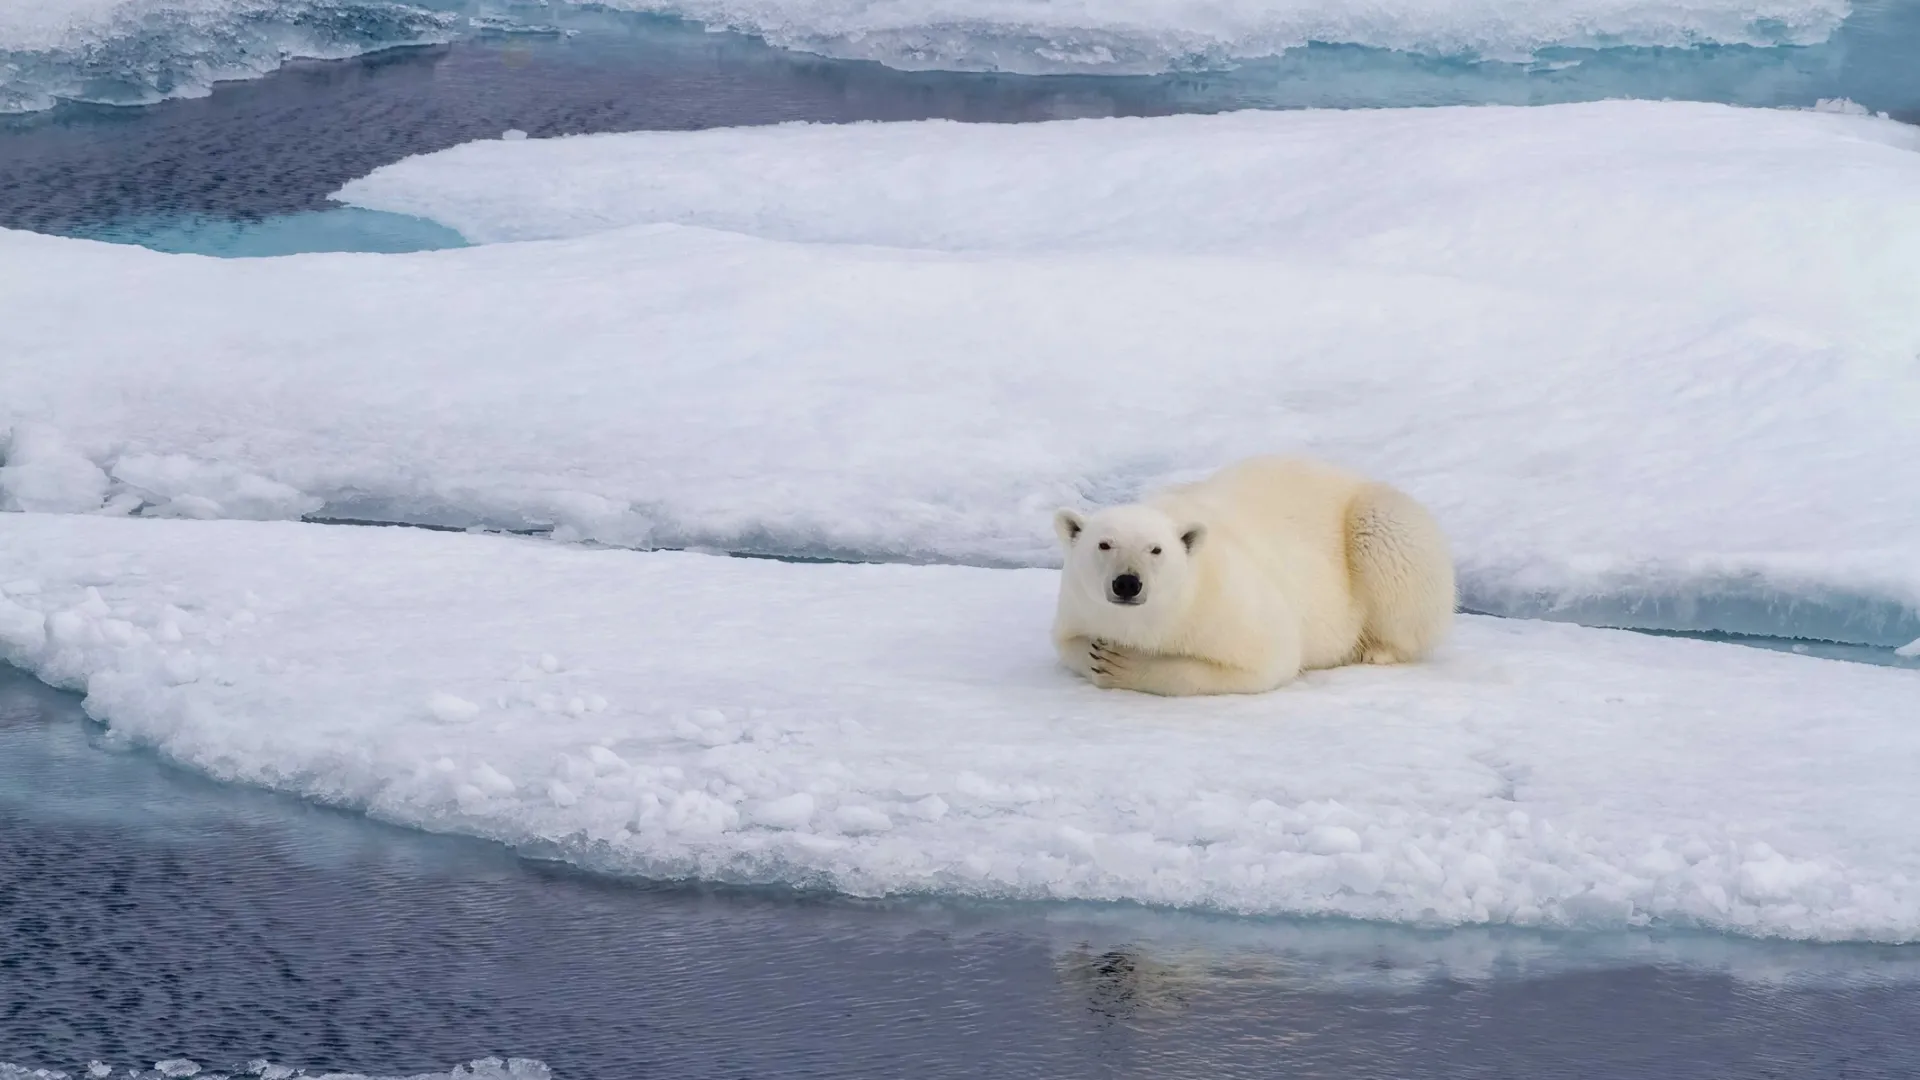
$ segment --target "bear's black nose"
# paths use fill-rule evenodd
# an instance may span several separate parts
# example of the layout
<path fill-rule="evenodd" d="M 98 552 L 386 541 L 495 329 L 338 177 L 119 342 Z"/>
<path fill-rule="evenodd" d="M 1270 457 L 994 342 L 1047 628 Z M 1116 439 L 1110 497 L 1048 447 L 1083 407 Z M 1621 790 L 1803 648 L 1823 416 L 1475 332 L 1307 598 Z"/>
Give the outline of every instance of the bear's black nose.
<path fill-rule="evenodd" d="M 1114 596 L 1121 600 L 1132 600 L 1138 597 L 1142 590 L 1142 583 L 1139 576 L 1132 573 L 1125 573 L 1115 577 L 1111 583 L 1111 589 Z"/>

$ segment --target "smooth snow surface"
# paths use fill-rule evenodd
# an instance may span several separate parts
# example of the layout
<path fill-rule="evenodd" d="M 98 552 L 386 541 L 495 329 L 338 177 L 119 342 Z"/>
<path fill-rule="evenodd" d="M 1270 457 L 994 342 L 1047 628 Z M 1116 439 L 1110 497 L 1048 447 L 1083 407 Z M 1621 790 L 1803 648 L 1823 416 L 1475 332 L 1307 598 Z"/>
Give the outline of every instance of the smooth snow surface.
<path fill-rule="evenodd" d="M 1750 109 L 1698 103 L 1608 102 L 1556 106 L 1291 111 L 1007 124 L 919 123 L 799 124 L 686 132 L 635 132 L 534 140 L 482 140 L 384 166 L 335 194 L 347 204 L 434 219 L 478 243 L 577 236 L 634 224 L 681 223 L 783 240 L 971 251 L 1136 250 L 1294 256 L 1506 283 L 1645 291 L 1691 286 L 1685 299 L 1734 298 L 1755 289 L 1828 294 L 1863 288 L 1887 301 L 1886 271 L 1911 268 L 1915 196 L 1902 194 L 1920 168 L 1920 129 L 1855 113 Z"/>
<path fill-rule="evenodd" d="M 262 784 L 424 828 L 472 833 L 612 872 L 828 887 L 849 892 L 1131 901 L 1249 913 L 1353 916 L 1420 923 L 1608 927 L 1668 923 L 1792 938 L 1905 940 L 1920 937 L 1920 802 L 1910 772 L 1920 748 L 1920 674 L 1623 632 L 1467 617 L 1443 657 L 1419 667 L 1336 669 L 1266 697 L 1172 701 L 1095 690 L 1056 667 L 1045 639 L 1056 574 L 952 567 L 826 566 L 563 546 L 516 538 L 279 523 L 146 521 L 70 515 L 4 515 L 0 529 L 0 658 L 87 695 L 86 708 L 121 738 L 223 779 Z"/>
<path fill-rule="evenodd" d="M 1306 450 L 1395 481 L 1432 505 L 1453 537 L 1468 606 L 1498 612 L 1572 612 L 1589 621 L 1818 636 L 1893 647 L 1920 633 L 1920 485 L 1893 481 L 1920 446 L 1920 132 L 1868 117 L 1651 103 L 1548 107 L 1265 114 L 1024 125 L 899 124 L 488 142 L 397 165 L 347 189 L 350 200 L 437 218 L 482 239 L 561 235 L 557 240 L 395 256 L 309 255 L 237 264 L 15 233 L 0 234 L 0 425 L 41 424 L 112 477 L 107 506 L 196 517 L 326 516 L 526 527 L 620 544 L 1008 565 L 1056 563 L 1048 515 L 1059 503 L 1110 502 L 1255 452 Z M 1794 623 L 1816 607 L 1831 614 L 1819 628 Z"/>

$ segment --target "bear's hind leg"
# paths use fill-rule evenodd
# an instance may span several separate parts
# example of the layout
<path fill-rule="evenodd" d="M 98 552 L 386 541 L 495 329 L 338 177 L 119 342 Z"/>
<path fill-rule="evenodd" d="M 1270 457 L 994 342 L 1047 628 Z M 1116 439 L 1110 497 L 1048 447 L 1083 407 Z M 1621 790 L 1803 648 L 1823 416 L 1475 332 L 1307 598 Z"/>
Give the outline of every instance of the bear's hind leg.
<path fill-rule="evenodd" d="M 1456 605 L 1454 573 L 1447 542 L 1438 525 L 1424 507 L 1402 492 L 1383 484 L 1370 484 L 1355 498 L 1347 513 L 1347 551 L 1353 594 L 1364 616 L 1356 659 L 1366 663 L 1385 664 L 1410 661 L 1426 655 L 1443 639 L 1451 624 Z"/>

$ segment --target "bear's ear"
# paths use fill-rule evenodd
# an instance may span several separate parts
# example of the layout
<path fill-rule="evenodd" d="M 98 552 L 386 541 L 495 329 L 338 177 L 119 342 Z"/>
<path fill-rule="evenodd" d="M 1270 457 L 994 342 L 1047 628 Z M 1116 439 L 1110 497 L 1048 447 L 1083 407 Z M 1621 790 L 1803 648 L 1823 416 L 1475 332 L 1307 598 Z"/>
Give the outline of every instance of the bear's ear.
<path fill-rule="evenodd" d="M 1063 544 L 1070 547 L 1078 537 L 1084 528 L 1084 521 L 1078 513 L 1070 509 L 1063 509 L 1057 511 L 1054 517 L 1054 525 L 1057 533 Z"/>
<path fill-rule="evenodd" d="M 1205 526 L 1200 524 L 1193 524 L 1184 530 L 1181 536 L 1181 541 L 1189 555 L 1196 550 L 1205 539 L 1207 530 Z"/>

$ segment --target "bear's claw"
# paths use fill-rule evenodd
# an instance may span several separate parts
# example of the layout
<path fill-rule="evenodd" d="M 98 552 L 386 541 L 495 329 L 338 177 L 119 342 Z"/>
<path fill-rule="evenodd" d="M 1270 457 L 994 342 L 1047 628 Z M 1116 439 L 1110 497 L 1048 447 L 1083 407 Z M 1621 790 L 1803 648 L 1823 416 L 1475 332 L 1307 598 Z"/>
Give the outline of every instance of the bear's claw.
<path fill-rule="evenodd" d="M 1101 641 L 1092 641 L 1089 646 L 1089 672 L 1095 679 L 1096 685 L 1106 688 L 1113 688 L 1123 678 L 1128 667 L 1128 656 L 1120 649 Z"/>

